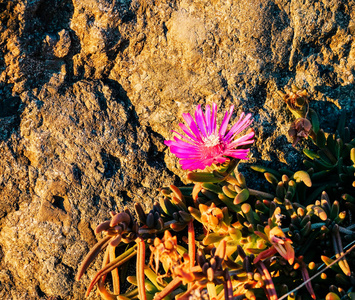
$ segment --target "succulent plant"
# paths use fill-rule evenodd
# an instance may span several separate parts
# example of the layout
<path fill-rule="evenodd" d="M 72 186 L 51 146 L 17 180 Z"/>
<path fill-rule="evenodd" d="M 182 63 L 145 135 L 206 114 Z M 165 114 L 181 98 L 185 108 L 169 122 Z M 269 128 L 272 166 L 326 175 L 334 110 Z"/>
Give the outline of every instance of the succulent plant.
<path fill-rule="evenodd" d="M 193 171 L 186 175 L 192 184 L 181 187 L 171 186 L 160 189 L 161 197 L 147 213 L 139 203 L 135 203 L 136 219 L 126 208 L 123 212 L 111 213 L 111 219 L 98 225 L 95 232 L 104 236 L 87 255 L 78 271 L 77 281 L 101 251 L 106 250 L 102 267 L 97 273 L 88 287 L 87 296 L 96 284 L 103 299 L 226 299 L 230 300 L 247 299 L 354 299 L 355 274 L 354 252 L 355 226 L 352 216 L 355 206 L 355 139 L 350 140 L 343 113 L 336 134 L 326 134 L 320 127 L 317 115 L 310 107 L 310 97 L 306 91 L 293 86 L 291 90 L 281 94 L 296 119 L 289 132 L 295 145 L 302 139 L 309 139 L 314 145 L 312 149 L 302 149 L 305 155 L 304 170 L 273 169 L 256 165 L 250 168 L 261 173 L 271 185 L 272 192 L 250 188 L 245 177 L 237 169 L 240 158 L 224 155 L 217 151 L 223 144 L 214 130 L 212 143 L 209 136 L 216 127 L 215 118 L 216 106 L 213 106 L 213 114 L 207 109 L 204 117 L 200 106 L 196 115 L 197 124 L 190 115 L 186 118 L 193 133 L 184 125 L 179 125 L 198 145 L 197 150 L 208 153 L 208 161 L 198 162 L 199 157 L 184 151 L 184 159 L 191 158 L 194 166 L 207 164 L 207 168 L 202 171 Z M 235 137 L 225 129 L 233 113 L 230 109 L 223 122 L 221 137 L 228 137 L 228 147 L 236 146 L 245 156 L 253 134 L 247 133 L 244 137 L 246 144 L 242 144 L 243 138 L 232 141 Z M 121 291 L 120 282 L 122 266 L 128 262 L 136 260 L 136 276 L 128 276 L 127 281 L 132 284 L 132 289 Z M 112 292 L 105 284 L 108 272 L 112 274 Z M 197 136 L 200 126 L 208 126 L 202 131 L 204 139 Z M 185 145 L 175 138 L 179 149 Z M 237 134 L 242 129 L 233 127 Z M 214 150 L 218 159 L 212 156 Z"/>

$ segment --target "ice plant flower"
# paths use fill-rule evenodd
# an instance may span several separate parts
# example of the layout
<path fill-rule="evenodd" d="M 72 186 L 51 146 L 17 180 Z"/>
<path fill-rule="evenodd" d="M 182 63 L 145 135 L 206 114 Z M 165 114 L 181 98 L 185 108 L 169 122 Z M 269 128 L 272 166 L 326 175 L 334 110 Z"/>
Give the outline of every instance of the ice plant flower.
<path fill-rule="evenodd" d="M 204 114 L 199 104 L 195 111 L 195 119 L 188 112 L 182 115 L 187 125 L 180 123 L 179 125 L 185 135 L 172 131 L 178 135 L 172 140 L 165 141 L 165 144 L 170 147 L 170 151 L 178 157 L 183 169 L 193 170 L 200 169 L 202 170 L 211 165 L 224 163 L 228 157 L 239 159 L 248 159 L 248 155 L 249 149 L 241 146 L 249 145 L 253 143 L 254 131 L 252 130 L 246 134 L 237 138 L 237 135 L 250 126 L 252 122 L 251 115 L 242 113 L 238 121 L 227 131 L 227 127 L 233 113 L 234 108 L 233 104 L 225 114 L 224 118 L 219 128 L 217 128 L 217 105 L 213 102 L 212 108 L 207 104 Z"/>

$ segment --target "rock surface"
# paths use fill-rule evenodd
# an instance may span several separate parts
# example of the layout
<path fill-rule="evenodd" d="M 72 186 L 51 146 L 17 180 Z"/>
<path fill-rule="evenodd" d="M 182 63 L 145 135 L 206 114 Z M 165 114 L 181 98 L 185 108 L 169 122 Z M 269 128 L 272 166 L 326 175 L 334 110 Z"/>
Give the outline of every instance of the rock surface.
<path fill-rule="evenodd" d="M 292 167 L 298 156 L 297 149 L 293 149 L 287 137 L 290 116 L 276 91 L 292 83 L 309 91 L 313 97 L 312 105 L 317 109 L 325 127 L 333 128 L 340 110 L 345 108 L 352 129 L 355 124 L 355 2 L 336 0 L 311 1 L 283 0 L 214 1 L 188 0 L 86 0 L 16 0 L 0 2 L 0 299 L 83 299 L 87 283 L 101 264 L 97 260 L 81 281 L 75 282 L 74 278 L 78 265 L 96 240 L 93 230 L 99 222 L 107 219 L 109 210 L 119 210 L 125 205 L 131 208 L 134 201 L 142 202 L 148 208 L 157 195 L 156 188 L 185 180 L 177 161 L 169 152 L 163 141 L 172 137 L 170 130 L 179 124 L 183 112 L 192 111 L 195 105 L 216 102 L 222 110 L 234 103 L 237 114 L 246 111 L 254 114 L 257 139 L 252 150 L 252 161 L 267 163 L 277 160 Z M 98 298 L 92 293 L 90 299 Z"/>

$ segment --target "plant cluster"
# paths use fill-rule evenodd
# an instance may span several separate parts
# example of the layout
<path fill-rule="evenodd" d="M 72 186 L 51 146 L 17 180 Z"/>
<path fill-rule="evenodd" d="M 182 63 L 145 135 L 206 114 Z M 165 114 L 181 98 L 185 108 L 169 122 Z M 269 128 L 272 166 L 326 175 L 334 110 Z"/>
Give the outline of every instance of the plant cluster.
<path fill-rule="evenodd" d="M 88 288 L 87 297 L 95 285 L 103 299 L 156 299 L 224 299 L 228 300 L 251 299 L 317 299 L 336 300 L 355 299 L 355 262 L 354 257 L 355 223 L 352 218 L 355 211 L 355 139 L 350 140 L 349 131 L 345 126 L 345 114 L 342 114 L 337 130 L 334 134 L 327 134 L 320 128 L 317 115 L 309 106 L 309 94 L 293 86 L 292 90 L 282 93 L 289 109 L 296 117 L 289 131 L 295 145 L 302 139 L 308 139 L 315 145 L 305 150 L 304 170 L 293 171 L 286 169 L 275 170 L 261 166 L 251 166 L 253 170 L 261 172 L 269 183 L 271 192 L 249 188 L 245 178 L 237 169 L 238 161 L 246 158 L 255 133 L 251 130 L 240 136 L 251 124 L 251 116 L 243 114 L 237 122 L 227 130 L 233 111 L 233 106 L 225 115 L 218 130 L 216 119 L 217 105 L 207 106 L 204 113 L 198 105 L 194 118 L 188 114 L 182 115 L 187 125 L 179 124 L 184 134 L 177 133 L 173 141 L 165 141 L 171 151 L 178 157 L 183 168 L 189 170 L 187 177 L 193 184 L 181 187 L 172 186 L 160 189 L 161 196 L 149 212 L 145 212 L 139 203 L 135 204 L 136 217 L 127 209 L 118 213 L 111 213 L 111 219 L 98 225 L 94 233 L 104 233 L 104 237 L 92 248 L 80 266 L 76 279 L 80 279 L 91 263 L 101 251 L 105 250 L 102 268 L 93 278 Z M 127 276 L 127 268 L 132 260 L 136 263 L 136 276 Z M 133 286 L 123 293 L 120 288 L 125 279 Z"/>

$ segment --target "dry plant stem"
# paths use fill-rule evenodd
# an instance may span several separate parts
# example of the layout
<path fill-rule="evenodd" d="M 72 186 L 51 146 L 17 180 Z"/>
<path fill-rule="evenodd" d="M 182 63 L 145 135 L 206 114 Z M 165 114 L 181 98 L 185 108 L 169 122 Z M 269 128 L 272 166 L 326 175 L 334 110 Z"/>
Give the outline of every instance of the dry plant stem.
<path fill-rule="evenodd" d="M 144 267 L 145 265 L 145 244 L 144 240 L 140 237 L 139 236 L 136 240 L 137 246 L 137 260 L 136 265 L 138 293 L 139 297 L 140 300 L 146 300 L 145 283 Z"/>
<path fill-rule="evenodd" d="M 195 250 L 196 252 L 195 245 L 195 234 L 194 229 L 193 220 L 191 220 L 188 225 L 188 243 L 189 259 L 190 259 L 189 263 L 190 269 L 192 269 L 194 265 L 195 261 Z M 192 284 L 193 283 L 189 283 L 187 288 L 191 288 Z"/>
<path fill-rule="evenodd" d="M 109 241 L 112 237 L 110 236 L 108 236 L 104 238 L 97 242 L 84 259 L 82 264 L 78 271 L 75 279 L 76 279 L 78 282 L 90 264 L 101 251 L 107 247 Z"/>
<path fill-rule="evenodd" d="M 116 295 L 120 294 L 120 290 L 119 275 L 118 268 L 116 268 L 111 271 L 111 272 L 113 284 L 113 291 Z M 115 252 L 116 249 L 117 248 L 110 245 L 108 246 L 109 252 L 109 257 L 110 261 L 111 261 L 115 260 L 116 257 Z"/>
<path fill-rule="evenodd" d="M 154 300 L 160 300 L 167 296 L 169 294 L 179 286 L 182 282 L 182 281 L 179 277 L 175 277 L 163 290 L 154 297 Z"/>
<path fill-rule="evenodd" d="M 320 271 L 319 272 L 315 274 L 306 281 L 301 284 L 297 287 L 289 292 L 285 294 L 277 300 L 280 300 L 284 299 L 304 286 L 309 282 L 317 277 L 322 274 L 325 270 L 329 268 L 338 262 L 344 257 L 352 251 L 355 247 L 355 245 L 353 245 L 353 246 L 335 260 Z"/>
<path fill-rule="evenodd" d="M 99 280 L 102 276 L 113 270 L 115 268 L 117 268 L 126 262 L 137 254 L 136 245 L 127 250 L 126 252 L 119 256 L 113 261 L 108 264 L 102 269 L 96 273 L 90 284 L 86 293 L 85 297 L 87 297 L 94 286 Z"/>

